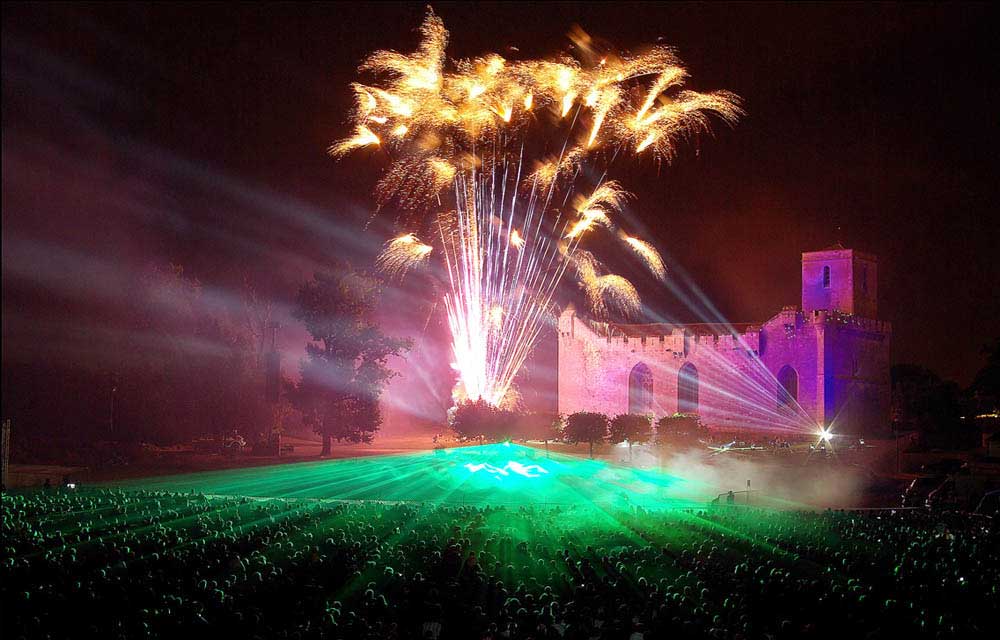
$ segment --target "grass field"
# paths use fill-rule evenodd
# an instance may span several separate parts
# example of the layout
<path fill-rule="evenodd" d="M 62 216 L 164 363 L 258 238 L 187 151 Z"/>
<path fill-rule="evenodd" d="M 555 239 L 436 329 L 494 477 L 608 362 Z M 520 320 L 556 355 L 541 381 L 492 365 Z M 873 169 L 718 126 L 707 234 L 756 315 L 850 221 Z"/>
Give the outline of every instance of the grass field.
<path fill-rule="evenodd" d="M 604 461 L 546 452 L 530 447 L 509 443 L 437 449 L 428 451 L 212 471 L 131 480 L 115 483 L 122 487 L 258 497 L 312 498 L 352 500 L 416 501 L 433 503 L 606 505 L 627 502 L 651 508 L 702 505 L 715 489 L 665 473 L 622 466 Z"/>

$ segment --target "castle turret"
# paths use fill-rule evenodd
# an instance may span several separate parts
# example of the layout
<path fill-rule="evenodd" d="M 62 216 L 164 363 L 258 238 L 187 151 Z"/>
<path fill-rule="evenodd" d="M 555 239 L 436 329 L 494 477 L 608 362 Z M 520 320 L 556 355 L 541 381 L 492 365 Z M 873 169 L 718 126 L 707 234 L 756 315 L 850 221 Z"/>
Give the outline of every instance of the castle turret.
<path fill-rule="evenodd" d="M 877 318 L 877 260 L 874 256 L 843 247 L 839 244 L 821 251 L 802 253 L 802 310 L 806 313 L 818 310 L 836 311 L 868 318 Z"/>

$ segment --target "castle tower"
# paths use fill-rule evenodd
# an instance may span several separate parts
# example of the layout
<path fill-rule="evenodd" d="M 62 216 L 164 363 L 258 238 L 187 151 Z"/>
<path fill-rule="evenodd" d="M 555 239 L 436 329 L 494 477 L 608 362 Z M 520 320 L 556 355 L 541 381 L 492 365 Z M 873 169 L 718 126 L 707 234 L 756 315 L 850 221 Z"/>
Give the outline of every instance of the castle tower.
<path fill-rule="evenodd" d="M 802 254 L 802 272 L 801 297 L 802 311 L 807 314 L 819 310 L 835 311 L 872 319 L 877 318 L 877 260 L 874 256 L 837 245 L 826 249 Z"/>

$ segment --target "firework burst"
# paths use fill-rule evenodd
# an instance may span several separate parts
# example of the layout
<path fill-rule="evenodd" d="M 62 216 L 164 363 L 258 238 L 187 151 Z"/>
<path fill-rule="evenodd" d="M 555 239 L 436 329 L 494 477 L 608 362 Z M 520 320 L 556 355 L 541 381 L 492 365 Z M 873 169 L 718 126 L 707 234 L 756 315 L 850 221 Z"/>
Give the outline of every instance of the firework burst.
<path fill-rule="evenodd" d="M 436 249 L 409 232 L 387 243 L 377 265 L 393 278 L 436 255 L 440 256 L 445 276 L 444 298 L 459 381 L 455 395 L 500 404 L 514 395 L 511 384 L 552 314 L 554 294 L 567 269 L 577 275 L 595 314 L 634 315 L 642 306 L 633 284 L 609 272 L 581 244 L 597 232 L 618 240 L 639 256 L 658 279 L 667 276 L 661 257 L 651 245 L 620 230 L 614 220 L 631 197 L 617 181 L 604 179 L 609 164 L 622 153 L 647 154 L 660 161 L 672 161 L 678 142 L 708 131 L 711 116 L 733 125 L 742 113 L 737 96 L 725 91 L 702 93 L 683 89 L 689 75 L 670 48 L 655 47 L 639 55 L 597 51 L 586 33 L 572 33 L 578 58 L 510 61 L 496 54 L 449 62 L 446 57 L 448 33 L 440 19 L 430 11 L 420 30 L 421 41 L 415 53 L 375 52 L 359 68 L 375 77 L 372 84 L 354 83 L 353 134 L 329 148 L 336 157 L 361 148 L 378 148 L 392 160 L 375 190 L 378 207 L 396 206 L 403 223 L 434 235 Z M 588 185 L 583 174 L 603 176 Z M 604 169 L 583 171 L 591 163 Z"/>
<path fill-rule="evenodd" d="M 400 279 L 404 277 L 408 271 L 426 261 L 433 250 L 432 246 L 422 243 L 413 233 L 408 233 L 391 240 L 386 243 L 385 247 L 376 260 L 376 265 L 379 270 L 391 277 Z"/>

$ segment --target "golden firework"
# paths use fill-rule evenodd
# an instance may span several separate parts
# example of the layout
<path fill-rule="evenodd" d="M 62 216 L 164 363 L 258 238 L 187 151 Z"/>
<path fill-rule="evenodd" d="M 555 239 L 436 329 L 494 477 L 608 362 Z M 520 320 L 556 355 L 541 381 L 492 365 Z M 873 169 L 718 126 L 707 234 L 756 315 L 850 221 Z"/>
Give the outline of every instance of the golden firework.
<path fill-rule="evenodd" d="M 631 195 L 615 180 L 606 179 L 609 164 L 620 155 L 644 153 L 664 162 L 672 160 L 679 142 L 707 131 L 712 116 L 732 125 L 742 113 L 739 98 L 726 91 L 702 93 L 684 89 L 689 75 L 671 48 L 656 46 L 640 54 L 600 51 L 589 36 L 577 28 L 571 35 L 578 56 L 539 60 L 508 60 L 496 53 L 449 62 L 445 54 L 449 35 L 441 20 L 430 10 L 420 29 L 420 44 L 412 54 L 385 50 L 370 55 L 359 67 L 371 80 L 353 85 L 352 135 L 330 146 L 335 157 L 362 148 L 375 148 L 390 161 L 375 190 L 377 206 L 394 205 L 408 220 L 434 229 L 435 249 L 408 233 L 387 242 L 376 265 L 394 279 L 437 254 L 441 256 L 444 297 L 460 396 L 500 404 L 510 398 L 514 378 L 533 348 L 552 313 L 556 291 L 566 270 L 574 271 L 595 315 L 634 317 L 642 307 L 634 285 L 621 276 L 611 273 L 580 243 L 604 236 L 621 238 L 658 279 L 667 276 L 661 257 L 651 244 L 620 231 L 616 222 Z"/>
<path fill-rule="evenodd" d="M 388 241 L 376 260 L 376 267 L 393 278 L 402 278 L 412 268 L 427 260 L 433 250 L 431 246 L 421 242 L 414 234 L 410 233 L 398 237 Z"/>
<path fill-rule="evenodd" d="M 406 54 L 384 50 L 370 55 L 359 68 L 376 76 L 378 85 L 355 84 L 354 135 L 331 146 L 331 153 L 339 155 L 361 147 L 384 144 L 400 152 L 395 163 L 404 163 L 408 170 L 390 169 L 378 190 L 381 206 L 398 194 L 419 194 L 423 200 L 403 197 L 401 205 L 414 208 L 432 201 L 442 187 L 440 181 L 423 186 L 400 187 L 398 182 L 427 180 L 434 172 L 414 170 L 414 155 L 429 163 L 431 157 L 456 164 L 455 159 L 485 145 L 497 146 L 497 136 L 509 138 L 527 128 L 540 126 L 551 131 L 562 131 L 570 120 L 581 135 L 557 160 L 544 163 L 535 174 L 542 186 L 551 185 L 561 174 L 575 170 L 583 156 L 604 147 L 640 153 L 650 148 L 658 159 L 671 160 L 678 140 L 707 130 L 711 114 L 732 125 L 742 113 L 738 96 L 726 91 L 703 93 L 682 89 L 689 76 L 671 49 L 657 46 L 642 54 L 607 55 L 588 67 L 574 59 L 509 61 L 494 52 L 471 60 L 459 60 L 446 69 L 447 31 L 439 17 L 430 11 L 421 28 L 421 41 L 415 53 Z M 588 36 L 577 37 L 593 55 Z"/>
<path fill-rule="evenodd" d="M 640 239 L 631 236 L 625 235 L 624 240 L 643 261 L 649 269 L 659 280 L 666 280 L 666 269 L 659 253 L 651 244 Z"/>

